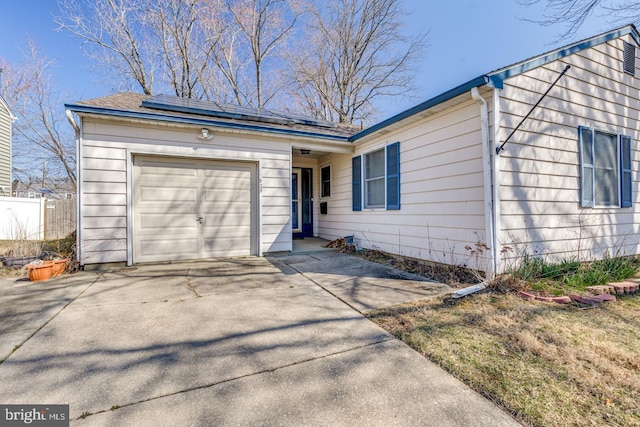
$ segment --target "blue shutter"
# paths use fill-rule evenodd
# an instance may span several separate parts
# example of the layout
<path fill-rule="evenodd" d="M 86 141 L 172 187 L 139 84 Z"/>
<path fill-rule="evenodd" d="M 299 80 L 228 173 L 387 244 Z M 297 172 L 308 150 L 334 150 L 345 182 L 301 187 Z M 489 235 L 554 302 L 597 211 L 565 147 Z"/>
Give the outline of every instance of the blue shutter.
<path fill-rule="evenodd" d="M 362 211 L 362 185 L 361 181 L 362 173 L 362 163 L 361 165 L 362 160 L 361 156 L 352 158 L 352 211 Z"/>
<path fill-rule="evenodd" d="M 620 136 L 621 174 L 620 173 L 621 184 L 621 207 L 632 207 L 632 171 L 631 148 L 631 138 L 628 136 Z"/>
<path fill-rule="evenodd" d="M 594 207 L 594 162 L 593 131 L 592 129 L 580 126 L 578 129 L 579 137 L 580 169 L 580 179 L 581 181 L 580 192 L 581 207 Z"/>
<path fill-rule="evenodd" d="M 387 200 L 387 210 L 400 210 L 400 161 L 399 142 L 397 142 L 386 146 L 387 165 L 386 178 Z"/>

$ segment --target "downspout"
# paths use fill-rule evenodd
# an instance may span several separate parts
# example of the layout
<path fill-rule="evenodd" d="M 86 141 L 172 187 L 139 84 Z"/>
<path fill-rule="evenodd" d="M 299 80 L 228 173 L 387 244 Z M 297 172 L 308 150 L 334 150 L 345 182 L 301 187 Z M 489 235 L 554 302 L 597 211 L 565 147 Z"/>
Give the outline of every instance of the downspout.
<path fill-rule="evenodd" d="M 471 97 L 480 104 L 481 135 L 482 141 L 483 176 L 484 190 L 485 234 L 486 243 L 489 248 L 487 255 L 487 280 L 491 280 L 495 277 L 496 271 L 496 253 L 494 225 L 494 207 L 492 189 L 492 164 L 491 160 L 492 156 L 493 148 L 491 144 L 489 133 L 489 121 L 488 106 L 486 100 L 481 96 L 477 87 L 471 89 Z"/>
<path fill-rule="evenodd" d="M 499 179 L 500 163 L 500 157 L 497 153 L 497 150 L 492 150 L 491 155 L 493 160 L 492 167 L 493 172 L 492 177 L 493 197 L 494 205 L 493 214 L 494 234 L 493 247 L 496 255 L 495 262 L 495 271 L 497 275 L 502 273 L 501 259 L 498 255 L 502 253 L 502 247 L 499 238 L 501 229 L 500 184 Z M 499 146 L 501 125 L 500 116 L 500 93 L 501 89 L 493 88 L 493 98 L 492 102 L 493 108 L 493 140 L 496 148 Z"/>
<path fill-rule="evenodd" d="M 82 250 L 81 240 L 82 230 L 81 223 L 82 221 L 80 204 L 81 206 L 81 181 L 82 183 L 81 174 L 81 160 L 82 158 L 80 150 L 80 141 L 81 129 L 75 121 L 72 112 L 67 109 L 66 112 L 66 116 L 68 120 L 75 132 L 76 163 L 76 246 L 76 260 L 81 264 L 82 256 L 81 252 Z"/>

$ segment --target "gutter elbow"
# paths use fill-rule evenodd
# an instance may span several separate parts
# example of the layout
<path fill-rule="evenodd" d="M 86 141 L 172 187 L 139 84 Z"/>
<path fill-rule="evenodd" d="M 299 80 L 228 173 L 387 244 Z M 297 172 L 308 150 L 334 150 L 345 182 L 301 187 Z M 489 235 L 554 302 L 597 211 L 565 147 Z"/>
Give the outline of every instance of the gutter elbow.
<path fill-rule="evenodd" d="M 77 136 L 78 134 L 79 136 L 80 129 L 73 117 L 72 111 L 67 109 L 66 111 L 65 109 L 67 119 L 75 131 Z"/>
<path fill-rule="evenodd" d="M 478 102 L 486 106 L 487 104 L 485 99 L 481 96 L 477 87 L 473 87 L 470 92 L 473 99 Z"/>

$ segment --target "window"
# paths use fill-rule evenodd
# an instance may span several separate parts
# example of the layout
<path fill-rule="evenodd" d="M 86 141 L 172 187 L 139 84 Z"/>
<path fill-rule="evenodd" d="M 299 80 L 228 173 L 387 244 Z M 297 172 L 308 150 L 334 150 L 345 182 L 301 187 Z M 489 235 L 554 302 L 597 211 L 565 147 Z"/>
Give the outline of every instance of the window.
<path fill-rule="evenodd" d="M 395 142 L 384 148 L 358 156 L 352 159 L 352 199 L 354 211 L 360 211 L 364 201 L 364 209 L 379 209 L 400 210 L 400 174 L 399 143 Z"/>
<path fill-rule="evenodd" d="M 365 167 L 364 188 L 365 199 L 364 200 L 365 208 L 383 208 L 385 205 L 385 150 L 381 149 L 365 155 L 364 158 Z"/>
<path fill-rule="evenodd" d="M 585 127 L 579 127 L 581 180 L 581 203 L 582 207 L 607 206 L 630 207 L 632 203 L 632 190 L 631 141 L 630 137 L 600 131 Z"/>
<path fill-rule="evenodd" d="M 330 164 L 321 168 L 321 197 L 331 197 L 331 169 Z"/>

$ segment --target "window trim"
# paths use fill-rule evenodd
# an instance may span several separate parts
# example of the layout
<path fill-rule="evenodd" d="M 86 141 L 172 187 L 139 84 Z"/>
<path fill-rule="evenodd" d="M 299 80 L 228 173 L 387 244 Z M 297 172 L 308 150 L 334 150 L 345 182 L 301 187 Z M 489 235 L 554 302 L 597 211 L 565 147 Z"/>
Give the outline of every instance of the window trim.
<path fill-rule="evenodd" d="M 385 210 L 389 211 L 400 210 L 401 188 L 401 183 L 400 142 L 397 141 L 393 143 L 381 145 L 379 144 L 364 151 L 359 155 L 352 157 L 352 211 L 376 211 Z M 367 194 L 366 182 L 382 179 L 384 183 L 384 204 L 371 206 L 366 204 Z M 366 160 L 368 156 L 382 150 L 384 159 L 384 166 L 383 175 L 375 178 L 365 179 L 366 169 Z"/>
<path fill-rule="evenodd" d="M 387 185 L 386 181 L 387 171 L 387 158 L 386 147 L 383 147 L 370 150 L 362 153 L 363 160 L 362 165 L 362 180 L 361 178 L 363 195 L 363 210 L 382 210 L 386 209 L 387 195 Z M 383 172 L 381 176 L 367 179 L 366 174 L 368 156 L 378 152 L 383 152 Z M 370 205 L 368 202 L 368 183 L 371 181 L 378 181 L 382 179 L 383 185 L 383 202 L 379 205 Z"/>
<path fill-rule="evenodd" d="M 632 140 L 630 136 L 616 132 L 601 130 L 593 127 L 579 126 L 578 132 L 580 179 L 580 207 L 604 209 L 609 208 L 627 208 L 632 206 L 633 202 L 633 173 Z M 596 136 L 597 133 L 615 137 L 616 143 L 615 164 L 617 199 L 617 204 L 596 204 L 596 197 L 597 191 L 595 150 Z M 589 134 L 589 139 L 591 158 L 587 160 L 586 155 L 584 136 Z M 631 168 L 624 168 L 623 161 L 628 156 Z M 623 190 L 628 186 L 629 188 L 629 199 L 624 199 L 625 194 Z M 627 152 L 623 152 L 625 140 L 628 143 Z M 589 187 L 591 194 L 585 194 L 585 192 Z"/>
<path fill-rule="evenodd" d="M 325 198 L 331 198 L 332 188 L 332 182 L 331 163 L 329 163 L 320 166 L 320 175 L 319 179 L 320 185 L 320 197 L 324 199 Z M 329 190 L 328 194 L 324 194 L 324 182 L 326 181 L 323 181 L 322 171 L 328 168 L 329 169 L 328 190 Z"/>

